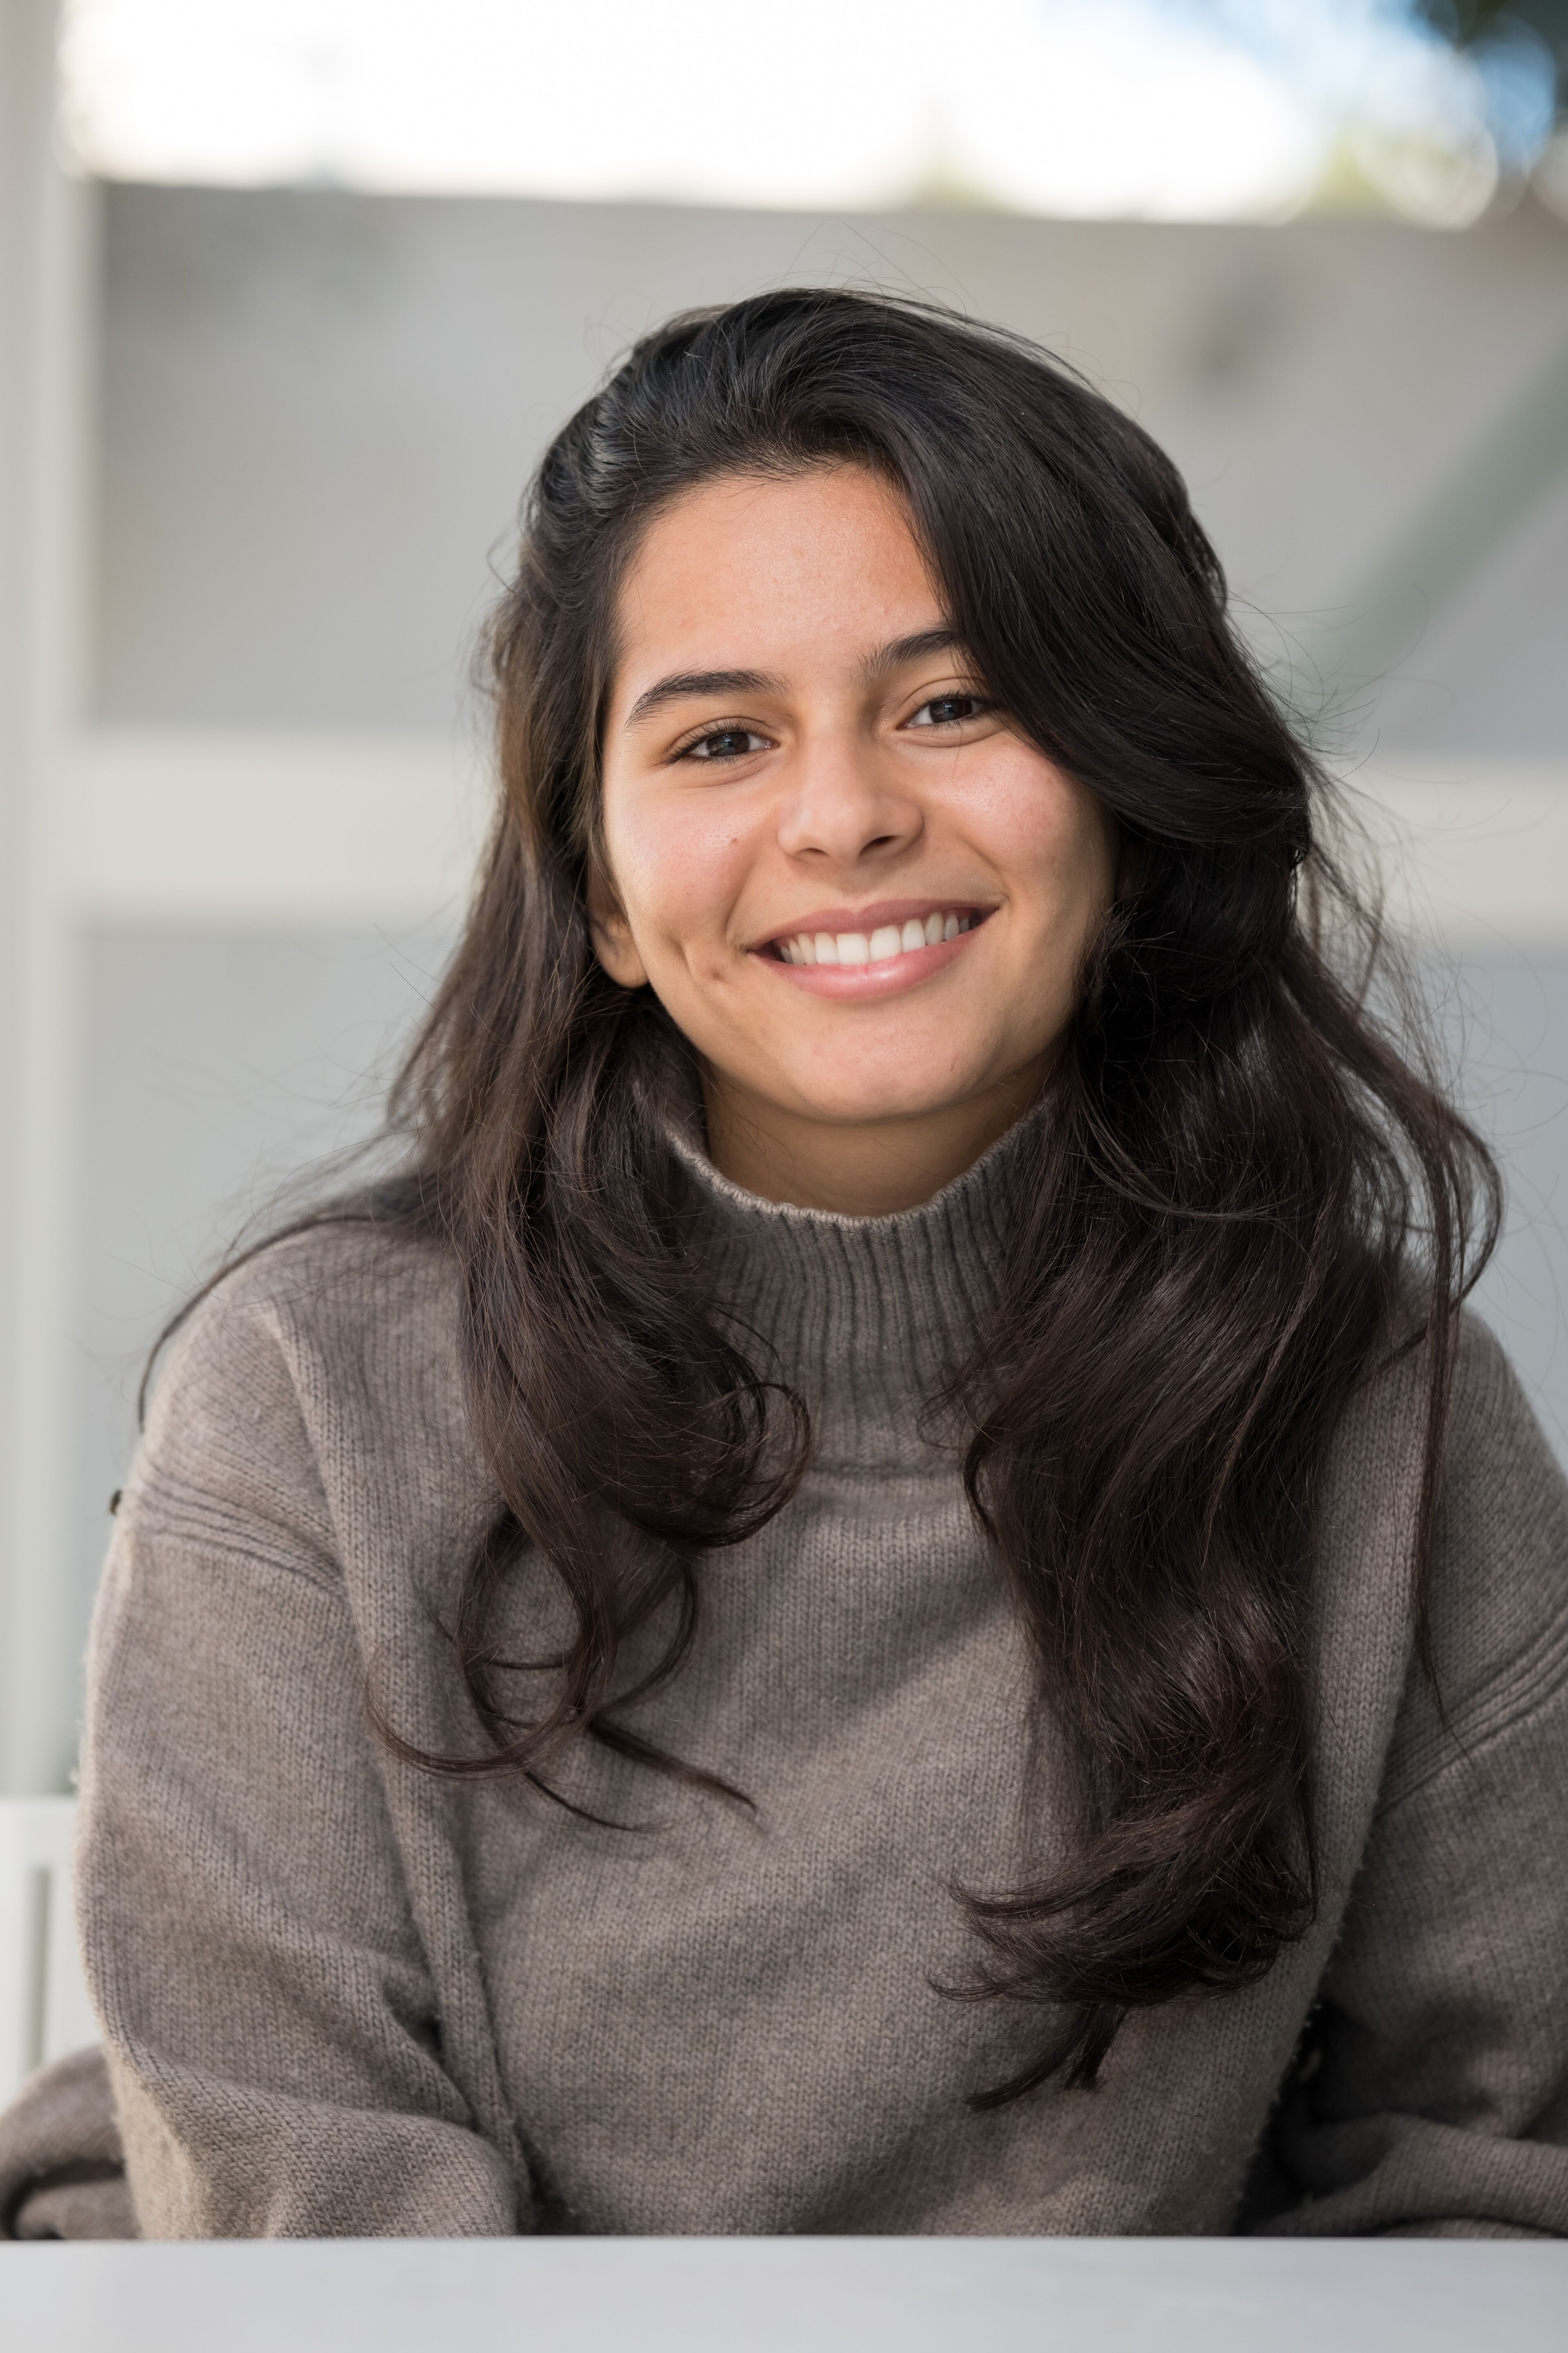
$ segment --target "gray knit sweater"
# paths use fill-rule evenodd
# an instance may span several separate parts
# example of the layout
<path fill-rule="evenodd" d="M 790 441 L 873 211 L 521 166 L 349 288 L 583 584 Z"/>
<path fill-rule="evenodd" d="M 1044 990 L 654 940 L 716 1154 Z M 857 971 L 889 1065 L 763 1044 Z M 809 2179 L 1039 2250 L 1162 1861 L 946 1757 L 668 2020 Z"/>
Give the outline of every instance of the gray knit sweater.
<path fill-rule="evenodd" d="M 952 1440 L 920 1409 L 994 1298 L 1021 1148 L 1012 1139 L 920 1211 L 856 1221 L 761 1204 L 704 1173 L 706 1232 L 724 1290 L 812 1402 L 818 1443 L 805 1486 L 761 1536 L 705 1564 L 695 1652 L 635 1719 L 653 1738 L 747 1790 L 754 1814 L 583 1746 L 556 1785 L 607 1829 L 516 1782 L 453 1786 L 392 1761 L 365 1726 L 367 1672 L 410 1738 L 450 1746 L 474 1739 L 432 1619 L 495 1501 L 466 1432 L 455 1360 L 455 1282 L 438 1253 L 335 1230 L 273 1249 L 205 1305 L 166 1374 L 120 1514 L 94 1633 L 79 1885 L 87 1958 L 109 2049 L 142 2228 L 150 2235 L 597 2232 L 1568 2232 L 1568 1522 L 1563 1484 L 1497 1346 L 1472 1326 L 1464 1350 L 1433 1599 L 1447 1726 L 1412 1660 L 1405 1567 L 1420 1443 L 1410 1361 L 1363 1388 L 1341 1430 L 1323 1506 L 1316 1583 L 1316 1731 L 1325 1895 L 1319 1925 L 1247 1993 L 1180 2000 L 1129 2022 L 1092 2094 L 1051 2087 L 993 2114 L 964 2102 L 1033 2050 L 1038 2015 L 943 1995 L 973 1965 L 951 1886 L 1005 1890 L 1066 1851 L 1065 1766 L 1028 1736 L 1028 1676 L 1001 1575 L 964 1505 Z M 562 1606 L 543 1571 L 519 1581 L 507 1639 L 537 1659 L 559 1634 Z"/>

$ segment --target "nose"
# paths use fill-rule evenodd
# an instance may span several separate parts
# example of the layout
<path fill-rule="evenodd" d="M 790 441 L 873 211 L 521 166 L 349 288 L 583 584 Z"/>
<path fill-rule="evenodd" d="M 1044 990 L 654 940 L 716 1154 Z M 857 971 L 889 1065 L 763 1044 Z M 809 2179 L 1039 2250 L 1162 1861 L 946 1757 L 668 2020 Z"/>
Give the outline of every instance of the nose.
<path fill-rule="evenodd" d="M 810 744 L 804 749 L 780 816 L 777 839 L 785 855 L 848 868 L 865 860 L 897 854 L 917 841 L 923 826 L 922 811 L 898 777 L 889 775 L 872 744 L 850 735 Z"/>

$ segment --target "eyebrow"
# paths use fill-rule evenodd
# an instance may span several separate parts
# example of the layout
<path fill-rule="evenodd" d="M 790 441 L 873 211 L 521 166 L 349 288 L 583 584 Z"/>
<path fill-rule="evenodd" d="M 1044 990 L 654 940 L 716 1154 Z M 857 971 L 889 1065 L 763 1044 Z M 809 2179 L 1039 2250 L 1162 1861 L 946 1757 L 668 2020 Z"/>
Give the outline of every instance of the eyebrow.
<path fill-rule="evenodd" d="M 785 682 L 772 674 L 752 670 L 733 669 L 672 673 L 656 682 L 637 698 L 624 723 L 629 729 L 663 704 L 679 700 L 749 693 L 783 693 Z M 946 626 L 892 640 L 868 656 L 861 671 L 868 684 L 910 662 L 955 649 L 960 643 L 954 631 Z"/>
<path fill-rule="evenodd" d="M 744 693 L 783 692 L 783 682 L 770 674 L 750 670 L 720 670 L 670 674 L 656 683 L 637 699 L 625 723 L 628 729 L 653 710 L 669 702 L 687 698 Z"/>
<path fill-rule="evenodd" d="M 932 630 L 918 633 L 890 641 L 869 656 L 863 665 L 863 674 L 868 684 L 907 664 L 933 655 L 956 649 L 960 644 L 957 634 L 951 627 L 944 625 Z"/>

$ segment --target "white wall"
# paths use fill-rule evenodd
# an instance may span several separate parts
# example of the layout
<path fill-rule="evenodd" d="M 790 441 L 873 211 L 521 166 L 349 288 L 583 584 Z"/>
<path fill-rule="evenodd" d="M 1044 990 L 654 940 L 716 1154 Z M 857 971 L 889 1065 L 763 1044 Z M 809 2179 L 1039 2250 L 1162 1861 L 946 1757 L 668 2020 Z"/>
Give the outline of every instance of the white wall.
<path fill-rule="evenodd" d="M 1568 342 L 1568 227 L 1532 207 L 1460 237 L 1364 221 L 1315 222 L 1281 229 L 1055 223 L 956 211 L 843 221 L 661 207 L 123 187 L 109 190 L 103 236 L 103 461 L 98 669 L 100 713 L 117 720 L 449 728 L 458 703 L 462 651 L 485 608 L 523 480 L 544 440 L 631 337 L 670 311 L 785 280 L 870 280 L 952 301 L 1030 334 L 1075 362 L 1148 424 L 1182 463 L 1241 599 L 1272 617 L 1295 648 L 1345 625 L 1383 559 Z"/>

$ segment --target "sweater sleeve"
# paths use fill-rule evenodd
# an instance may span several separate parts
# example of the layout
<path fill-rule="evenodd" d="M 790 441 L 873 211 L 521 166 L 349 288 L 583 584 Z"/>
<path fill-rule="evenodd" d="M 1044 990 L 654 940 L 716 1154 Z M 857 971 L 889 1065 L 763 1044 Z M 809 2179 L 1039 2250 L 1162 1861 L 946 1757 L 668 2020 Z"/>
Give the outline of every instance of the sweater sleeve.
<path fill-rule="evenodd" d="M 1462 1353 L 1430 1599 L 1438 1695 L 1414 1668 L 1390 1752 L 1376 1817 L 1317 2011 L 1275 2124 L 1274 2156 L 1300 2202 L 1264 2226 L 1274 2232 L 1484 2236 L 1568 2235 L 1568 1489 L 1499 1346 L 1471 1325 Z"/>
<path fill-rule="evenodd" d="M 114 2079 L 132 2193 L 144 2236 L 508 2235 L 519 2229 L 516 2178 L 505 2154 L 481 2135 L 441 2060 L 439 2022 L 363 1706 L 361 1650 L 333 1556 L 329 1513 L 290 1377 L 265 1310 L 241 1292 L 209 1302 L 161 1385 L 147 1438 L 125 1493 L 94 1623 L 78 1881 L 85 1957 Z"/>

